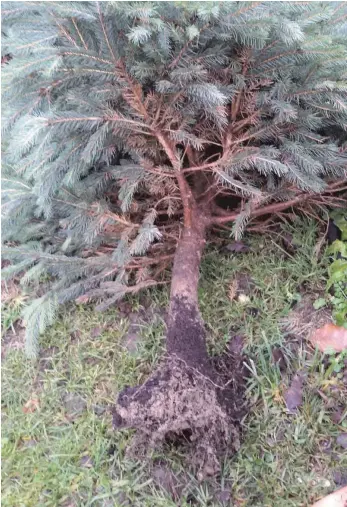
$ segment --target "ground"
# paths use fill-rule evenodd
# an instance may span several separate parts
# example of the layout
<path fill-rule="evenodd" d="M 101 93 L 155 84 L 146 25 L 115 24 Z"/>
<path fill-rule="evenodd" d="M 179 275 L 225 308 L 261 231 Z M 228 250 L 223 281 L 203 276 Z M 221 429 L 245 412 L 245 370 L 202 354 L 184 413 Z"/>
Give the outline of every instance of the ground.
<path fill-rule="evenodd" d="M 248 410 L 241 423 L 241 445 L 237 453 L 221 462 L 221 473 L 216 477 L 201 481 L 194 468 L 187 468 L 184 445 L 168 443 L 163 449 L 155 451 L 149 460 L 134 461 L 125 456 L 131 437 L 131 431 L 113 431 L 111 408 L 117 393 L 127 385 L 132 386 L 144 382 L 164 352 L 165 309 L 169 298 L 166 289 L 149 292 L 105 313 L 97 313 L 92 306 L 72 305 L 62 309 L 59 319 L 42 339 L 40 358 L 37 363 L 26 361 L 23 350 L 22 331 L 18 322 L 11 327 L 23 302 L 17 293 L 13 304 L 5 303 L 3 316 L 2 421 L 2 507 L 146 506 L 150 507 L 171 506 L 303 507 L 347 482 L 347 459 L 343 437 L 347 430 L 347 420 L 342 401 L 347 395 L 347 374 L 343 356 L 323 356 L 313 350 L 302 335 L 286 328 L 291 310 L 305 298 L 318 299 L 323 291 L 327 260 L 322 253 L 316 228 L 311 221 L 284 228 L 279 237 L 248 236 L 243 243 L 250 249 L 229 244 L 207 250 L 203 263 L 200 290 L 201 311 L 207 324 L 209 353 L 216 356 L 230 349 L 244 347 L 245 367 L 248 372 L 246 397 Z M 299 373 L 301 380 L 299 398 L 293 409 L 287 410 L 289 389 Z"/>

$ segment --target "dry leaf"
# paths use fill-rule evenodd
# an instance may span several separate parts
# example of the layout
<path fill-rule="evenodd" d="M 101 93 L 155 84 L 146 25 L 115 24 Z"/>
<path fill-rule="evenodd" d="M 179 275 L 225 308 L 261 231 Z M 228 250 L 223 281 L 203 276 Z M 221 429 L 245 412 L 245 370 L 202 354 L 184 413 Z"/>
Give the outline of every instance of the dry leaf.
<path fill-rule="evenodd" d="M 33 395 L 25 404 L 22 409 L 24 413 L 31 413 L 37 410 L 39 410 L 39 400 L 37 396 L 35 395 Z"/>
<path fill-rule="evenodd" d="M 236 278 L 233 280 L 232 280 L 229 286 L 228 295 L 229 300 L 232 301 L 234 300 L 237 293 L 238 286 L 238 282 Z"/>
<path fill-rule="evenodd" d="M 347 433 L 341 433 L 341 434 L 337 436 L 336 442 L 337 444 L 345 449 L 347 449 Z"/>
<path fill-rule="evenodd" d="M 311 334 L 310 339 L 313 345 L 318 347 L 319 351 L 326 352 L 331 351 L 340 352 L 345 349 L 347 349 L 347 329 L 343 328 L 343 327 L 332 324 L 329 323 L 320 328 L 316 330 Z"/>
<path fill-rule="evenodd" d="M 237 252 L 235 253 L 243 252 L 247 252 L 250 250 L 249 246 L 245 244 L 241 241 L 235 241 L 231 243 L 227 245 L 226 244 L 225 250 L 232 252 Z"/>
<path fill-rule="evenodd" d="M 323 498 L 317 502 L 312 505 L 311 507 L 346 507 L 347 505 L 347 486 L 346 486 Z"/>
<path fill-rule="evenodd" d="M 291 412 L 295 412 L 298 407 L 302 405 L 303 399 L 303 391 L 304 375 L 301 371 L 301 373 L 296 374 L 289 388 L 284 394 L 284 398 L 286 405 L 287 409 Z"/>

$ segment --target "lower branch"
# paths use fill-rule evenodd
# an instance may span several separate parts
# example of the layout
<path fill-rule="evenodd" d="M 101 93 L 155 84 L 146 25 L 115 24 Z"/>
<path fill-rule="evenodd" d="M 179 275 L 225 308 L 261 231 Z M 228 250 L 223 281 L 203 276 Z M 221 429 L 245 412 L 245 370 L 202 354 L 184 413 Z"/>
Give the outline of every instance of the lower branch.
<path fill-rule="evenodd" d="M 284 202 L 274 203 L 270 205 L 257 209 L 253 210 L 250 217 L 255 217 L 272 213 L 278 212 L 293 206 L 298 203 L 302 203 L 303 200 L 306 200 L 310 197 L 306 194 L 302 194 L 291 200 Z M 238 217 L 239 213 L 238 211 L 232 213 L 221 216 L 215 217 L 211 217 L 211 224 L 221 224 L 233 221 Z"/>
<path fill-rule="evenodd" d="M 332 197 L 329 200 L 329 194 L 344 190 L 343 186 L 346 180 L 341 180 L 343 181 L 333 183 L 328 186 L 324 193 L 315 195 L 307 193 L 300 193 L 293 199 L 283 202 L 278 202 L 259 208 L 254 209 L 251 213 L 252 218 L 270 214 L 275 214 L 294 206 L 306 202 L 312 201 L 312 204 L 329 204 L 330 200 L 335 206 L 338 198 Z M 222 224 L 234 221 L 239 216 L 239 210 L 232 213 L 223 212 L 221 209 L 219 211 L 223 213 L 221 216 L 214 216 L 210 217 L 210 225 L 218 224 Z"/>

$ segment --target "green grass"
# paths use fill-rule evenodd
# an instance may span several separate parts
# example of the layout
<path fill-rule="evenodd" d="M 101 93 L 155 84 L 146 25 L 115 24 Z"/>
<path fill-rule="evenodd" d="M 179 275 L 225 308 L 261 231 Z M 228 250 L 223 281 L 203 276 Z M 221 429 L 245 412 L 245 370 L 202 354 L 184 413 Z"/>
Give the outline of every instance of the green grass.
<path fill-rule="evenodd" d="M 306 506 L 319 497 L 337 488 L 333 480 L 334 468 L 347 468 L 347 459 L 335 443 L 337 435 L 346 429 L 346 418 L 338 424 L 332 422 L 331 413 L 344 396 L 342 375 L 323 365 L 321 355 L 308 352 L 304 344 L 294 351 L 278 324 L 304 290 L 319 293 L 326 266 L 315 258 L 316 230 L 309 222 L 291 231 L 299 247 L 295 253 L 286 254 L 269 238 L 250 238 L 251 253 L 224 256 L 212 251 L 207 252 L 203 263 L 200 296 L 202 312 L 210 330 L 209 347 L 212 354 L 219 353 L 229 339 L 230 327 L 246 336 L 247 365 L 250 371 L 247 394 L 252 409 L 243 422 L 243 441 L 239 453 L 223 463 L 221 477 L 201 483 L 194 477 L 194 470 L 188 470 L 181 451 L 175 448 L 156 451 L 150 462 L 134 462 L 125 458 L 125 451 L 131 435 L 130 431 L 113 432 L 109 407 L 122 387 L 142 382 L 149 374 L 164 350 L 164 325 L 159 316 L 152 325 L 143 324 L 141 343 L 136 353 L 130 354 L 123 345 L 129 322 L 114 309 L 100 315 L 89 306 L 69 306 L 62 311 L 59 320 L 42 338 L 40 361 L 34 364 L 26 360 L 21 350 L 7 349 L 2 371 L 2 503 L 3 507 L 103 506 L 107 507 L 125 505 L 152 507 L 182 505 L 212 506 L 227 505 L 258 507 Z M 177 476 L 184 477 L 184 487 L 179 502 L 154 483 L 151 468 L 157 459 L 165 460 Z M 296 415 L 287 414 L 282 395 L 295 372 L 303 367 L 308 371 L 303 404 Z M 227 299 L 229 284 L 236 273 L 248 271 L 256 285 L 246 305 Z M 289 366 L 284 374 L 272 361 L 273 346 L 281 346 Z M 168 292 L 150 292 L 153 304 L 166 306 Z M 232 499 L 229 504 L 218 502 L 218 491 L 231 488 Z M 133 302 L 135 312 L 141 305 L 136 298 Z M 253 315 L 249 308 L 258 308 L 258 315 Z"/>

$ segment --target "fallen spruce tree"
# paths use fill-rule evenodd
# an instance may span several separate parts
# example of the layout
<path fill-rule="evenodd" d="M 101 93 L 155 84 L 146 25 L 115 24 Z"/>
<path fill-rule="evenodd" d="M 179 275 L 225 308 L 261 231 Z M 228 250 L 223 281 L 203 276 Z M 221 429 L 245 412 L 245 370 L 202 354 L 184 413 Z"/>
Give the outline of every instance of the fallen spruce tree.
<path fill-rule="evenodd" d="M 169 435 L 188 432 L 195 452 L 206 471 L 216 470 L 218 452 L 234 439 L 233 412 L 238 401 L 213 366 L 207 353 L 204 324 L 199 314 L 198 297 L 199 267 L 204 248 L 222 226 L 238 238 L 246 226 L 272 222 L 281 213 L 294 207 L 310 210 L 341 203 L 340 191 L 346 183 L 346 154 L 343 137 L 347 127 L 346 46 L 346 2 L 289 2 L 161 3 L 133 2 L 3 2 L 3 54 L 12 56 L 3 69 L 3 121 L 6 142 L 3 168 L 4 208 L 3 228 L 4 256 L 12 261 L 3 276 L 23 275 L 22 282 L 40 290 L 42 295 L 25 309 L 26 347 L 29 357 L 37 354 L 39 334 L 53 321 L 58 305 L 73 300 L 81 302 L 96 301 L 100 310 L 114 306 L 123 296 L 167 282 L 168 270 L 172 265 L 170 302 L 166 334 L 167 356 L 144 385 L 125 389 L 119 396 L 114 416 L 115 426 L 137 428 L 136 444 L 156 445 Z"/>

